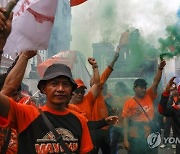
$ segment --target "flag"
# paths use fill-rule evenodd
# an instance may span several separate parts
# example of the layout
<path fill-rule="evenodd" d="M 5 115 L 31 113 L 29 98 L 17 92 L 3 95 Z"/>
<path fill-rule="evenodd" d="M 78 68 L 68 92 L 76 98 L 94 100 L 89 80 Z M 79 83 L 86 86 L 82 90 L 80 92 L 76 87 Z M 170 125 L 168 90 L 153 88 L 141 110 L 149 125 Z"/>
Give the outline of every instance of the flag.
<path fill-rule="evenodd" d="M 87 1 L 88 0 L 70 0 L 70 3 L 71 7 L 74 6 L 81 4 Z"/>
<path fill-rule="evenodd" d="M 57 4 L 58 0 L 20 0 L 16 6 L 13 11 L 14 12 L 12 24 L 12 30 L 10 35 L 7 40 L 6 44 L 4 48 L 4 53 L 10 54 L 10 55 L 14 56 L 16 52 L 18 52 L 26 50 L 43 50 L 47 49 L 54 20 Z"/>
<path fill-rule="evenodd" d="M 72 69 L 73 65 L 76 60 L 76 51 L 62 51 L 57 54 L 46 60 L 37 66 L 38 74 L 39 72 L 40 77 L 43 77 L 44 71 L 45 73 L 46 68 L 53 64 L 58 63 L 66 64 L 68 66 Z"/>
<path fill-rule="evenodd" d="M 78 51 L 62 51 L 52 57 L 46 60 L 37 66 L 38 74 L 39 72 L 40 77 L 42 77 L 47 67 L 48 67 L 53 64 L 58 63 L 67 64 L 65 65 L 69 66 L 72 72 L 73 76 L 73 78 L 81 78 L 84 82 L 88 90 L 90 87 L 90 79 L 91 77 L 81 56 Z"/>

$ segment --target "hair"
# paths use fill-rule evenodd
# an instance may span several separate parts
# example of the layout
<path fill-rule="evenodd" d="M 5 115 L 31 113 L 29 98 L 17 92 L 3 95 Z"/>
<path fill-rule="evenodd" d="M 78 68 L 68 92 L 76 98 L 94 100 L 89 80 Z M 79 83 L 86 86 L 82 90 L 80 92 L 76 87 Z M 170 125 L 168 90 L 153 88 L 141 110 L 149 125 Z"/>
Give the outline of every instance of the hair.
<path fill-rule="evenodd" d="M 128 94 L 129 92 L 129 90 L 127 86 L 124 82 L 118 81 L 120 82 L 118 82 L 114 85 L 118 87 L 123 90 L 121 91 L 125 93 L 123 94 Z"/>

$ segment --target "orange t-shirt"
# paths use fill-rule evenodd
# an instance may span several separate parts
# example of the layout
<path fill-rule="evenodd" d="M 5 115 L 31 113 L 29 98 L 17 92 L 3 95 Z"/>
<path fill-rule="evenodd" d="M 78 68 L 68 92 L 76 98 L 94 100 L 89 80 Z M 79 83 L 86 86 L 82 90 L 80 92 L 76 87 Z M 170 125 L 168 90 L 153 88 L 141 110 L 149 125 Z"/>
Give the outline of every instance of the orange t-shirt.
<path fill-rule="evenodd" d="M 92 120 L 96 121 L 101 119 L 103 118 L 107 118 L 108 116 L 108 111 L 105 103 L 104 98 L 102 94 L 102 90 L 99 95 L 96 99 L 93 107 L 92 116 Z M 100 82 L 101 86 L 100 84 L 101 88 L 100 86 L 101 90 L 103 86 L 106 81 L 110 75 L 112 71 L 112 69 L 108 66 L 104 71 L 101 76 L 100 78 Z M 107 129 L 108 127 L 109 126 L 105 126 L 104 128 L 103 126 L 103 129 Z"/>
<path fill-rule="evenodd" d="M 123 108 L 122 117 L 127 118 L 128 118 L 133 121 L 138 122 L 149 122 L 148 118 L 146 116 L 141 108 L 136 101 L 132 98 L 129 98 L 125 103 Z M 146 112 L 151 120 L 153 119 L 154 115 L 154 107 L 153 103 L 155 98 L 156 98 L 156 94 L 154 94 L 151 87 L 147 90 L 145 97 L 141 99 L 137 99 L 138 101 Z M 129 135 L 132 137 L 136 137 L 138 136 L 137 131 L 137 127 L 132 126 L 134 127 L 129 128 Z M 150 130 L 149 126 L 144 126 L 145 134 L 147 134 L 151 131 Z"/>
<path fill-rule="evenodd" d="M 31 105 L 24 105 L 16 103 L 13 99 L 9 99 L 10 103 L 10 110 L 8 116 L 8 124 L 5 125 L 16 129 L 19 135 L 23 141 L 27 136 L 28 138 L 25 146 L 26 148 L 27 145 L 28 149 L 31 147 L 35 148 L 30 150 L 51 150 L 53 149 L 48 149 L 49 144 L 50 145 L 54 146 L 49 142 L 40 144 L 43 138 L 40 138 L 43 136 L 48 138 L 51 132 L 47 133 L 49 134 L 44 133 L 50 130 L 46 130 L 42 121 L 42 119 L 39 112 L 37 108 Z M 48 116 L 50 118 L 53 118 L 53 123 L 51 119 L 51 121 L 56 129 L 61 130 L 60 128 L 64 128 L 63 131 L 65 133 L 70 133 L 69 135 L 74 131 L 76 127 L 73 127 L 73 123 L 74 121 L 79 123 L 80 122 L 82 129 L 81 136 L 78 137 L 81 141 L 81 145 L 77 145 L 80 149 L 80 154 L 83 154 L 89 152 L 93 147 L 87 124 L 87 119 L 85 119 L 85 117 L 78 113 L 71 110 L 67 109 L 64 111 L 56 111 L 51 109 L 47 106 L 43 106 L 42 105 L 41 110 L 45 112 Z M 69 129 L 69 132 L 64 129 L 69 127 L 72 125 L 71 129 Z M 29 136 L 29 133 L 35 134 L 33 136 Z M 77 134 L 79 130 L 75 132 L 73 133 Z M 76 138 L 73 142 L 77 142 Z M 21 151 L 23 148 L 21 143 L 21 145 Z M 73 147 L 69 146 L 67 147 L 71 148 Z M 74 144 L 67 142 L 72 145 Z M 57 145 L 60 143 L 56 143 Z M 33 140 L 34 142 L 30 141 Z"/>
<path fill-rule="evenodd" d="M 85 115 L 87 114 L 85 113 L 79 109 L 76 105 L 72 104 L 68 104 L 68 109 L 73 110 L 71 111 L 75 111 L 81 114 L 86 117 Z"/>
<path fill-rule="evenodd" d="M 72 101 L 73 106 L 74 105 L 82 111 L 80 112 L 84 112 L 83 113 L 88 120 L 92 120 L 92 109 L 94 104 L 95 98 L 92 92 L 91 93 L 91 89 L 84 97 L 82 102 L 78 103 L 73 103 Z"/>
<path fill-rule="evenodd" d="M 11 134 L 8 147 L 6 153 L 7 154 L 15 154 L 17 153 L 17 149 L 18 143 L 17 134 L 16 130 L 11 128 Z M 22 97 L 18 102 L 18 103 L 23 104 L 31 104 L 35 103 L 31 101 L 30 96 L 24 96 L 26 97 Z M 4 137 L 5 137 L 3 133 L 1 133 L 0 136 L 0 153 L 1 151 L 1 150 L 4 144 Z M 4 126 L 8 124 L 8 120 L 2 117 L 0 117 L 0 125 Z M 8 128 L 6 127 L 2 128 L 0 128 L 3 132 L 3 130 L 8 130 Z"/>

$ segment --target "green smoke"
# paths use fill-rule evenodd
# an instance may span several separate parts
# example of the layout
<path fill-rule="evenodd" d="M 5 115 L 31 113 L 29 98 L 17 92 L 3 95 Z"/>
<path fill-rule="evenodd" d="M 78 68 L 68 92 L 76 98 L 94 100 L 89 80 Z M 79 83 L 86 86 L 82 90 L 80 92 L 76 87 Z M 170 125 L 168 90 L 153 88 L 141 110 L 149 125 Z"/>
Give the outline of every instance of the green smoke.
<path fill-rule="evenodd" d="M 100 31 L 102 39 L 102 41 L 114 43 L 117 43 L 117 37 L 113 37 L 115 36 L 113 35 L 117 33 L 115 31 L 118 29 L 116 28 L 117 22 L 116 20 L 118 19 L 116 0 L 110 0 L 112 1 L 106 0 L 102 0 L 99 5 L 99 9 L 97 13 L 97 20 L 99 23 L 100 27 Z"/>
<path fill-rule="evenodd" d="M 160 51 L 161 49 L 160 57 L 163 58 L 167 58 L 169 59 L 180 54 L 180 29 L 178 24 L 173 24 L 175 25 L 170 25 L 166 27 L 167 35 L 167 37 L 163 39 L 164 38 L 159 38 L 158 40 L 160 44 Z"/>

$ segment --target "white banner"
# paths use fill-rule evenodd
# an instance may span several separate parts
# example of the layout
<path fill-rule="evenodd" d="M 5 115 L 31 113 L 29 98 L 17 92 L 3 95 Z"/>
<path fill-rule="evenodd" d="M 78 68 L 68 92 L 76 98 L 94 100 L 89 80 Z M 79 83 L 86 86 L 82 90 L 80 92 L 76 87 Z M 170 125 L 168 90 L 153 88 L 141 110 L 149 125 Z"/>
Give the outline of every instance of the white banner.
<path fill-rule="evenodd" d="M 4 53 L 8 53 L 14 57 L 15 56 L 17 52 L 19 52 L 27 50 L 43 50 L 47 49 L 54 20 L 57 4 L 57 0 L 20 0 L 13 11 L 14 13 L 12 25 L 12 31 L 10 35 L 4 48 Z"/>

